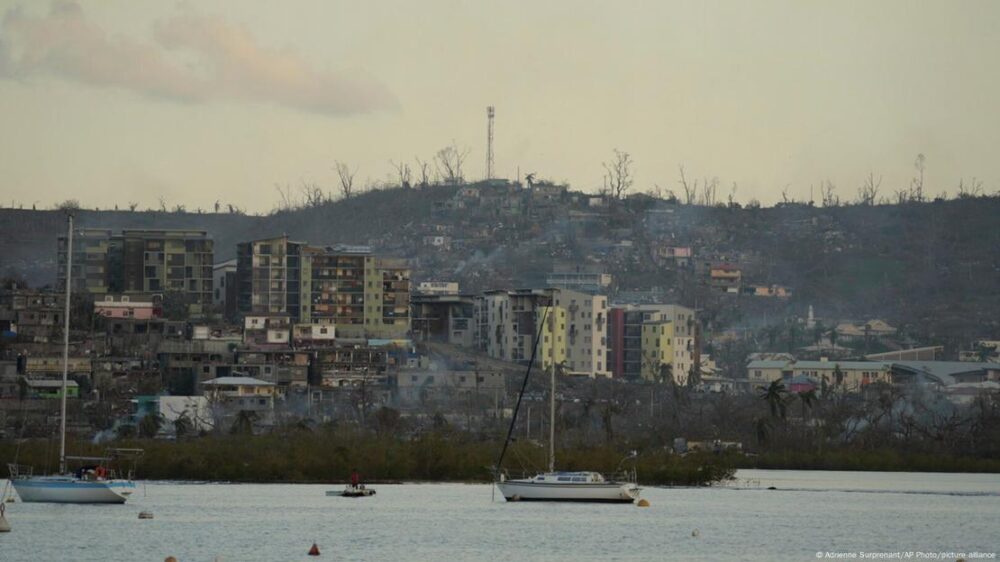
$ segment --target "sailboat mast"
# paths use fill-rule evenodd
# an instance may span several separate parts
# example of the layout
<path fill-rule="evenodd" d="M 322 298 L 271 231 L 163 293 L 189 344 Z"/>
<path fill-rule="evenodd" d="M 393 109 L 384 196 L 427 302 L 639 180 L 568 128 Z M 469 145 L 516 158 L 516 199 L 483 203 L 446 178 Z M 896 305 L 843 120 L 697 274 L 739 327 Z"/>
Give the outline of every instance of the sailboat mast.
<path fill-rule="evenodd" d="M 59 459 L 60 474 L 66 474 L 66 457 L 65 453 L 67 396 L 68 359 L 69 349 L 70 315 L 70 308 L 72 273 L 73 243 L 73 215 L 69 213 L 68 218 L 67 254 L 65 284 L 64 334 L 63 351 L 63 365 L 61 395 L 60 422 L 60 455 Z"/>
<path fill-rule="evenodd" d="M 550 421 L 549 452 L 549 472 L 554 472 L 555 468 L 555 390 L 556 392 L 555 361 L 556 327 L 558 325 L 555 319 L 549 319 L 552 323 L 550 351 L 550 375 L 551 379 L 550 402 Z M 550 302 L 550 306 L 553 306 L 554 302 Z"/>

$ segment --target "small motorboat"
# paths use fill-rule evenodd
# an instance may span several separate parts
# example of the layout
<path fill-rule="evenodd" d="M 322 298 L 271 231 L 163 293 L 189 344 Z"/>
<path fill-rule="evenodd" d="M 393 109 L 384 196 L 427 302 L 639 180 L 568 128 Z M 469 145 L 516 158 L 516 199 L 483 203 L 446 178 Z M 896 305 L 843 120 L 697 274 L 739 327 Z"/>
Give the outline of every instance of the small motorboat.
<path fill-rule="evenodd" d="M 333 490 L 325 492 L 327 496 L 356 497 L 366 497 L 376 495 L 376 490 L 368 488 L 363 484 L 359 485 L 349 485 L 342 491 Z"/>

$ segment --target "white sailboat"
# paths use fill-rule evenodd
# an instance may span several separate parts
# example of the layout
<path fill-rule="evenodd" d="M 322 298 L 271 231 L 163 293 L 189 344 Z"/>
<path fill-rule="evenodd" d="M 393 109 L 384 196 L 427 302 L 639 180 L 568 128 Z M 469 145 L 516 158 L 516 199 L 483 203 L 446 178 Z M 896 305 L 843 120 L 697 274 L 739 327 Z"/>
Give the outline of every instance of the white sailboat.
<path fill-rule="evenodd" d="M 631 471 L 630 477 L 622 480 L 606 479 L 601 473 L 589 471 L 567 472 L 559 472 L 555 470 L 555 396 L 556 380 L 554 360 L 550 366 L 550 405 L 549 466 L 547 472 L 540 473 L 531 478 L 507 479 L 505 473 L 498 471 L 504 455 L 503 450 L 497 464 L 498 478 L 496 485 L 507 501 L 605 502 L 610 503 L 631 503 L 638 499 L 641 490 L 635 482 L 635 472 Z M 538 342 L 537 337 L 525 379 L 525 384 L 534 361 Z M 511 425 L 511 433 L 516 421 L 517 409 L 516 407 Z M 510 439 L 510 431 L 504 446 L 504 452 Z M 543 325 L 546 320 L 548 309 L 542 319 Z M 634 453 L 625 459 L 634 458 Z"/>
<path fill-rule="evenodd" d="M 109 464 L 124 456 L 136 456 L 142 451 L 135 449 L 113 449 L 105 457 L 67 457 L 65 453 L 68 361 L 69 345 L 72 260 L 73 218 L 70 214 L 68 224 L 66 285 L 65 292 L 63 366 L 60 417 L 60 458 L 58 475 L 35 476 L 31 467 L 14 464 L 7 465 L 11 482 L 22 502 L 79 503 L 124 503 L 136 488 L 131 469 L 123 475 Z M 73 460 L 96 463 L 72 473 L 67 470 L 67 460 Z"/>

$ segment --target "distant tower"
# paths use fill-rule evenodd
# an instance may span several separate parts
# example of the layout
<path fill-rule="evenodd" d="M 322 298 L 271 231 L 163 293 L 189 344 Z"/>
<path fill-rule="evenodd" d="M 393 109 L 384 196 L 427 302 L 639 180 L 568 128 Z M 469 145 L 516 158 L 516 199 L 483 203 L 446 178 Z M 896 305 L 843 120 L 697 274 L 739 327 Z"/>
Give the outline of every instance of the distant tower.
<path fill-rule="evenodd" d="M 816 324 L 814 313 L 812 304 L 808 306 L 808 315 L 806 324 L 808 329 L 814 328 Z"/>
<path fill-rule="evenodd" d="M 494 178 L 494 155 L 493 146 L 495 109 L 492 105 L 487 107 L 488 126 L 487 137 L 486 175 L 486 179 L 489 180 Z"/>

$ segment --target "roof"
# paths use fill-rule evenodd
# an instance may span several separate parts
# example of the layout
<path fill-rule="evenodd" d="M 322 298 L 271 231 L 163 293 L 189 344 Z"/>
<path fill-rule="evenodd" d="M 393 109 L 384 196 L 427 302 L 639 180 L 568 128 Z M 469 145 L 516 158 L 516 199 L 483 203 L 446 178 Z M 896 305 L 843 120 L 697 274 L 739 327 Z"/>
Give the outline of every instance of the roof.
<path fill-rule="evenodd" d="M 790 361 L 780 360 L 756 360 L 750 362 L 748 365 L 748 369 L 782 369 L 791 363 Z"/>
<path fill-rule="evenodd" d="M 219 386 L 275 386 L 275 384 L 270 382 L 265 381 L 251 377 L 243 376 L 231 376 L 229 377 L 220 377 L 203 382 L 202 385 Z"/>
<path fill-rule="evenodd" d="M 843 370 L 889 369 L 892 363 L 877 361 L 797 361 L 791 366 L 795 368 L 824 370 L 828 369 L 833 370 L 838 366 Z"/>
<path fill-rule="evenodd" d="M 1000 370 L 1000 363 L 967 362 L 953 361 L 892 361 L 893 367 L 904 371 L 908 371 L 912 374 L 928 376 L 943 384 L 949 385 L 955 383 L 953 376 L 987 370 Z"/>
<path fill-rule="evenodd" d="M 26 382 L 29 387 L 40 388 L 62 388 L 62 380 L 36 379 L 26 379 Z M 74 388 L 79 386 L 78 383 L 72 380 L 67 380 L 65 385 L 69 388 Z"/>

